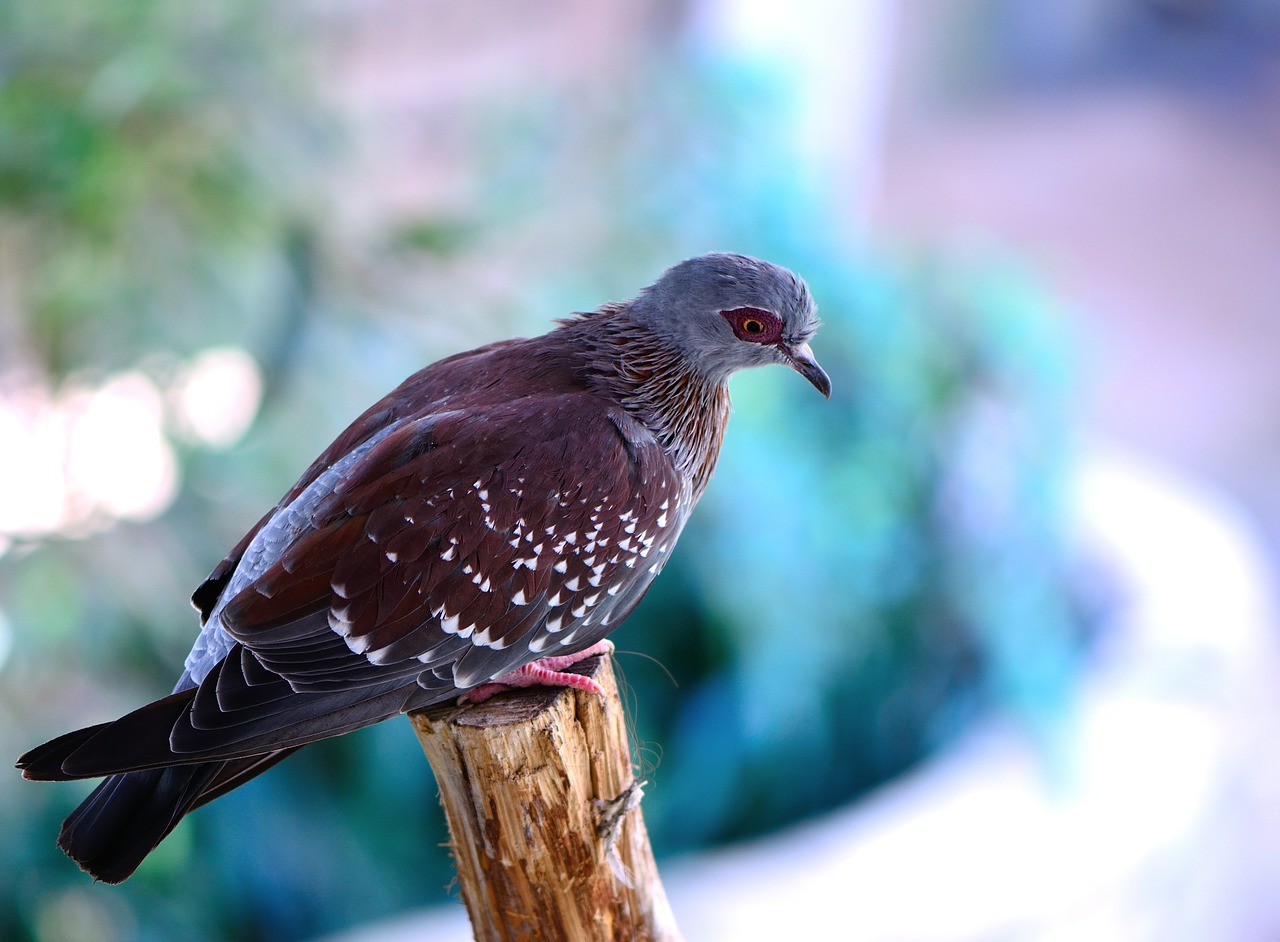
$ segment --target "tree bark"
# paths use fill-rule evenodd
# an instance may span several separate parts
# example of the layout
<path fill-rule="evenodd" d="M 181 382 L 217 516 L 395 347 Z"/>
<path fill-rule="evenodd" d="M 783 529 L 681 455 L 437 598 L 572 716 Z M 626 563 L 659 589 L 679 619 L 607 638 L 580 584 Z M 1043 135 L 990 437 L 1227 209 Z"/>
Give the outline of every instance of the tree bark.
<path fill-rule="evenodd" d="M 603 697 L 584 691 L 535 687 L 504 693 L 478 705 L 433 707 L 410 716 L 436 777 L 448 822 L 460 889 L 478 942 L 625 940 L 681 941 L 655 865 L 639 805 L 641 783 L 634 778 L 624 716 L 609 658 L 592 658 L 573 669 L 593 677 L 605 691 Z"/>

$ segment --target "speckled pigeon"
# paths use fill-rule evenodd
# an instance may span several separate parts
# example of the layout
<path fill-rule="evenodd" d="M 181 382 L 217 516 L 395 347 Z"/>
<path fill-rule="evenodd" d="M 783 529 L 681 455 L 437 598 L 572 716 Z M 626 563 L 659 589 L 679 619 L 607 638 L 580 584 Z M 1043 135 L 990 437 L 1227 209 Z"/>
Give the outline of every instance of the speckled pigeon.
<path fill-rule="evenodd" d="M 544 336 L 500 342 L 438 361 L 412 376 L 348 427 L 214 570 L 192 596 L 203 625 L 173 694 L 113 721 L 66 734 L 26 753 L 17 764 L 28 779 L 55 780 L 108 776 L 63 825 L 58 844 L 88 873 L 108 883 L 126 879 L 186 813 L 236 787 L 308 743 L 454 697 L 479 701 L 510 685 L 595 686 L 564 668 L 609 646 L 604 637 L 629 614 L 663 566 L 715 466 L 729 412 L 728 377 L 741 367 L 787 364 L 827 396 L 831 385 L 808 345 L 817 327 L 814 302 L 804 283 L 787 269 L 738 254 L 711 254 L 679 263 L 634 299 L 568 318 Z"/>

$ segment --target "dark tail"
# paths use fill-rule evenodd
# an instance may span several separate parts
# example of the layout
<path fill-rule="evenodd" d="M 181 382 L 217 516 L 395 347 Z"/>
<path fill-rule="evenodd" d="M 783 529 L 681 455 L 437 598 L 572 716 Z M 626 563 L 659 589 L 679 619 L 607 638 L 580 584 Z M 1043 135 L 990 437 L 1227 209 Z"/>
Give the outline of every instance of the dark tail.
<path fill-rule="evenodd" d="M 264 756 L 145 770 L 108 776 L 64 822 L 57 843 L 62 850 L 95 879 L 114 884 L 127 879 L 154 848 L 165 838 L 188 812 L 220 796 L 249 780 L 297 750 L 285 749 Z"/>
<path fill-rule="evenodd" d="M 239 786 L 296 750 L 296 746 L 256 756 L 146 768 L 109 775 L 64 822 L 57 845 L 95 879 L 116 884 L 130 876 L 144 859 L 189 811 Z M 104 724 L 63 735 L 28 752 L 17 763 L 26 778 L 40 780 L 65 780 L 83 776 L 84 771 L 68 771 L 69 759 L 113 724 Z M 143 744 L 152 737 L 112 738 L 117 768 L 135 766 L 154 759 Z"/>
<path fill-rule="evenodd" d="M 58 840 L 58 846 L 84 870 L 97 879 L 110 883 L 119 883 L 132 874 L 142 861 L 194 806 L 207 786 L 226 763 L 216 762 L 124 773 L 107 777 L 64 822 Z"/>
<path fill-rule="evenodd" d="M 124 880 L 190 810 L 233 789 L 311 741 L 365 726 L 409 708 L 411 696 L 423 692 L 414 684 L 407 693 L 401 679 L 339 693 L 297 697 L 283 678 L 238 686 L 211 671 L 200 688 L 186 688 L 140 708 L 112 722 L 67 733 L 28 752 L 16 763 L 27 780 L 54 781 L 109 776 L 64 823 L 58 845 L 96 879 L 114 883 Z M 236 709 L 224 712 L 220 697 L 236 700 Z"/>

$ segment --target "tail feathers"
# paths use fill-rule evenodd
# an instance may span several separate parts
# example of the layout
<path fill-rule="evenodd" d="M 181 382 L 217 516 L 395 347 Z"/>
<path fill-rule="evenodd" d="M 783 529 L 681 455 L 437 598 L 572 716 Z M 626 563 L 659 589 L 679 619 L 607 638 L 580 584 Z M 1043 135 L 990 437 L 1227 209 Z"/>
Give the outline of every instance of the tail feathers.
<path fill-rule="evenodd" d="M 64 822 L 57 845 L 91 876 L 108 883 L 119 883 L 131 875 L 142 861 L 173 829 L 187 813 L 241 785 L 297 750 L 286 749 L 260 756 L 145 770 L 113 775 L 104 780 Z"/>
<path fill-rule="evenodd" d="M 111 776 L 103 781 L 65 821 L 58 839 L 58 846 L 84 870 L 95 878 L 108 883 L 119 883 L 132 874 L 143 860 L 198 801 L 207 784 L 219 775 L 225 763 L 216 762 L 154 769 Z"/>
<path fill-rule="evenodd" d="M 111 773 L 64 822 L 57 844 L 83 869 L 101 882 L 118 883 L 127 878 L 188 812 L 246 782 L 293 752 L 297 747 L 278 750 L 261 755 L 154 767 L 164 762 L 173 763 L 176 758 L 167 748 L 169 730 L 190 701 L 193 691 L 184 691 L 127 715 L 119 720 L 68 733 L 33 749 L 20 758 L 17 765 L 27 779 L 59 781 Z"/>
<path fill-rule="evenodd" d="M 112 722 L 89 727 L 66 734 L 33 749 L 18 759 L 17 766 L 28 780 L 57 781 L 95 777 L 168 765 L 181 761 L 168 747 L 171 730 L 190 705 L 195 689 L 188 689 L 149 704 Z M 194 756 L 190 761 L 199 762 Z"/>
<path fill-rule="evenodd" d="M 65 773 L 62 766 L 65 758 L 77 750 L 89 740 L 112 724 L 104 723 L 71 732 L 58 737 L 32 749 L 19 758 L 16 765 L 26 779 L 40 781 L 68 781 L 79 777 Z"/>
<path fill-rule="evenodd" d="M 421 688 L 397 682 L 333 696 L 299 697 L 294 710 L 278 714 L 235 716 L 221 715 L 195 716 L 199 688 L 189 688 L 147 705 L 111 722 L 66 734 L 27 752 L 16 763 L 26 779 L 48 781 L 91 778 L 181 764 L 198 764 L 256 758 L 364 727 L 405 711 Z"/>
<path fill-rule="evenodd" d="M 222 769 L 205 787 L 203 791 L 193 805 L 192 809 L 200 807 L 238 787 L 294 753 L 301 746 L 294 746 L 263 755 L 221 762 Z"/>

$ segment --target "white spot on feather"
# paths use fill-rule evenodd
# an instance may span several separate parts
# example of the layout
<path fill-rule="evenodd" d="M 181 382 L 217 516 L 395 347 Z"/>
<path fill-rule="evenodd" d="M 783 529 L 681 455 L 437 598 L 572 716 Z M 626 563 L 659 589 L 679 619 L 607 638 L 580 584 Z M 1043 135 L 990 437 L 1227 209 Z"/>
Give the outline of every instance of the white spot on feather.
<path fill-rule="evenodd" d="M 561 573 L 565 573 L 567 570 L 567 566 L 566 561 L 562 559 L 556 563 L 553 567 L 554 570 Z"/>
<path fill-rule="evenodd" d="M 490 633 L 492 625 L 483 631 L 475 633 L 472 637 L 473 643 L 489 647 L 495 650 L 502 650 L 509 646 L 510 642 L 510 638 L 503 638 L 493 639 Z"/>

